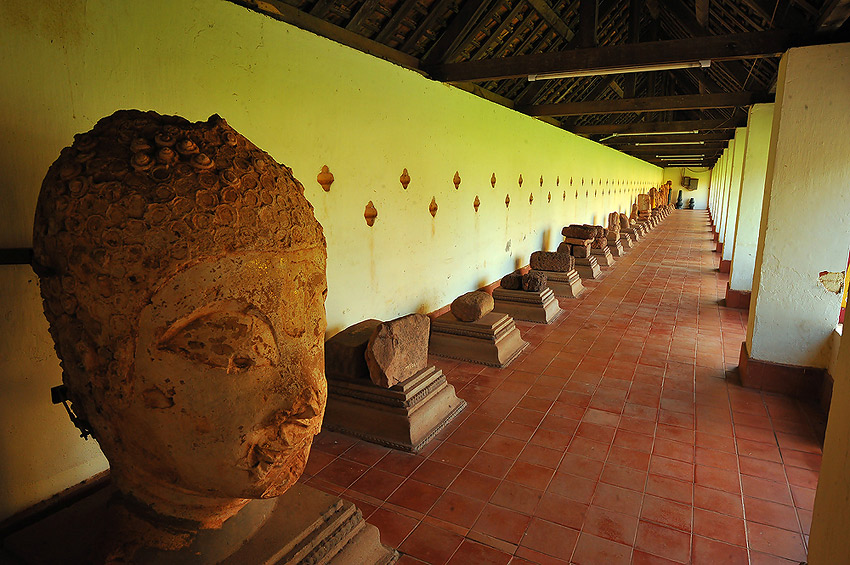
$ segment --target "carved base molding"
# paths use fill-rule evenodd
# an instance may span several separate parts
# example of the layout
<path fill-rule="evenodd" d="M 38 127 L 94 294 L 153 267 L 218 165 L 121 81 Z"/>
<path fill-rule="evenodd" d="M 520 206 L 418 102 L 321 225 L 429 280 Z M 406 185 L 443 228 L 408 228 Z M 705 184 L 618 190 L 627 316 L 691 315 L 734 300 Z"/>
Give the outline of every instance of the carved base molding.
<path fill-rule="evenodd" d="M 448 383 L 442 371 L 432 366 L 424 369 L 412 377 L 387 389 L 375 385 L 369 381 L 356 381 L 328 379 L 328 401 L 323 423 L 324 428 L 349 435 L 398 450 L 416 453 L 422 449 L 456 416 L 466 407 L 467 403 L 456 396 L 454 387 Z"/>
<path fill-rule="evenodd" d="M 522 338 L 511 316 L 503 313 L 491 312 L 474 322 L 461 322 L 450 312 L 432 320 L 429 347 L 429 354 L 449 358 L 496 367 L 506 367 L 529 345 Z"/>
<path fill-rule="evenodd" d="M 492 295 L 495 303 L 494 311 L 508 314 L 515 319 L 546 324 L 550 323 L 560 315 L 562 311 L 552 289 L 548 287 L 538 292 L 530 292 L 519 290 L 507 290 L 500 287 L 494 290 Z"/>
<path fill-rule="evenodd" d="M 339 565 L 353 563 L 375 565 L 389 565 L 399 560 L 398 552 L 381 544 L 378 529 L 364 521 L 361 513 L 353 503 L 301 484 L 296 484 L 277 499 L 253 500 L 217 530 L 200 530 L 188 547 L 173 551 L 146 549 L 137 551 L 131 562 L 140 565 L 232 565 L 254 563 L 309 563 Z M 108 524 L 110 499 L 116 494 L 113 486 L 98 491 L 4 539 L 2 558 L 9 554 L 15 563 L 30 565 L 54 565 L 73 563 L 91 563 L 90 552 L 106 541 L 102 538 Z"/>

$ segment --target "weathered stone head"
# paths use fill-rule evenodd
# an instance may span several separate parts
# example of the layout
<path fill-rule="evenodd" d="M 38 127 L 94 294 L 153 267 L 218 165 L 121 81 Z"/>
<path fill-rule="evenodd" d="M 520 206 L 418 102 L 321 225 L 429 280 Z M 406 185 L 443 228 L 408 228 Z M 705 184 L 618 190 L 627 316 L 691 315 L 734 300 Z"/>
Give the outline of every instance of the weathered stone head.
<path fill-rule="evenodd" d="M 326 254 L 323 232 L 290 169 L 280 165 L 217 116 L 198 123 L 150 112 L 120 111 L 100 121 L 90 132 L 78 135 L 48 170 L 39 196 L 34 227 L 34 267 L 39 275 L 45 312 L 63 369 L 63 380 L 76 415 L 87 422 L 111 465 L 111 476 L 122 493 L 150 512 L 197 524 L 201 528 L 216 528 L 252 498 L 269 498 L 283 493 L 302 473 L 313 437 L 320 429 L 327 394 L 323 368 L 325 272 Z"/>

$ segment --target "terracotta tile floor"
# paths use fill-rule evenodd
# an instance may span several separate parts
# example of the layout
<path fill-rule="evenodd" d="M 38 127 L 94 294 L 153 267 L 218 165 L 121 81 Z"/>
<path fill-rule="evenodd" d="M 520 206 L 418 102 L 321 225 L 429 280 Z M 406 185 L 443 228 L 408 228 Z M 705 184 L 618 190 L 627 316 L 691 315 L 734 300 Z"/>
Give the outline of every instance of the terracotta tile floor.
<path fill-rule="evenodd" d="M 817 409 L 780 396 L 759 393 L 734 384 L 739 349 L 746 332 L 746 312 L 721 306 L 728 277 L 719 273 L 705 211 L 676 211 L 631 250 L 578 300 L 561 300 L 565 313 L 551 326 L 517 323 L 530 347 L 505 370 L 431 358 L 470 406 L 419 455 L 404 454 L 325 431 L 317 437 L 304 479 L 305 483 L 355 502 L 369 522 L 379 527 L 384 544 L 399 548 L 402 563 L 504 564 L 537 563 L 617 564 L 621 563 L 790 564 L 804 560 L 821 453 L 817 430 L 824 424 Z"/>

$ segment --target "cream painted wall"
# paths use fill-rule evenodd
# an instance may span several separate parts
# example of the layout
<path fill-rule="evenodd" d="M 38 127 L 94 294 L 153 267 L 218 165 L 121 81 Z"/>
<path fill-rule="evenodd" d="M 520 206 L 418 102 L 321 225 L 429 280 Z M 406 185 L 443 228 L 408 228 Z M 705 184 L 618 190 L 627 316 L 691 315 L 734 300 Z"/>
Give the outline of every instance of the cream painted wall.
<path fill-rule="evenodd" d="M 293 168 L 324 227 L 328 245 L 328 297 L 326 305 L 330 334 L 368 317 L 388 319 L 415 311 L 428 312 L 447 304 L 459 294 L 491 282 L 528 260 L 531 251 L 556 248 L 561 226 L 573 222 L 604 222 L 610 210 L 627 211 L 637 193 L 661 184 L 662 169 L 446 85 L 221 0 L 118 2 L 110 0 L 43 1 L 5 0 L 0 7 L 0 203 L 8 219 L 0 225 L 0 246 L 29 246 L 35 200 L 46 169 L 75 133 L 90 129 L 98 119 L 122 108 L 151 109 L 200 121 L 215 112 L 276 159 Z M 97 473 L 105 464 L 91 443 L 80 440 L 60 407 L 49 406 L 49 388 L 62 380 L 45 327 L 30 271 L 2 266 L 3 291 L 0 295 L 3 393 L 0 402 L 0 519 Z M 326 194 L 314 178 L 325 164 L 337 179 Z M 370 199 L 379 212 L 374 228 L 367 227 L 362 214 Z M 413 180 L 405 191 L 397 180 L 405 167 Z M 427 210 L 433 196 L 440 207 L 434 219 Z M 457 191 L 451 181 L 456 170 L 463 180 Z M 477 214 L 472 207 L 476 194 L 482 203 Z"/>
<path fill-rule="evenodd" d="M 830 565 L 850 562 L 850 541 L 847 534 L 850 529 L 850 412 L 847 408 L 850 403 L 850 339 L 841 339 L 836 366 L 831 371 L 834 380 L 832 397 L 824 444 L 824 448 L 813 512 L 808 558 L 808 565 Z"/>
<path fill-rule="evenodd" d="M 728 162 L 727 155 L 729 151 L 728 146 L 722 153 L 719 162 L 719 167 L 720 173 L 718 176 L 718 190 L 715 204 L 716 220 L 715 222 L 718 233 L 721 225 L 724 211 L 722 208 L 722 204 L 725 196 L 725 191 L 727 183 L 727 176 L 728 172 L 727 163 Z"/>
<path fill-rule="evenodd" d="M 664 169 L 663 176 L 663 182 L 672 181 L 673 190 L 671 204 L 675 204 L 678 197 L 679 190 L 682 190 L 683 207 L 686 207 L 689 199 L 694 197 L 695 201 L 695 209 L 706 209 L 708 205 L 709 189 L 711 181 L 711 169 L 703 167 L 696 168 L 686 167 L 669 167 Z M 697 179 L 698 183 L 698 188 L 694 191 L 690 191 L 682 187 L 681 180 L 685 175 Z"/>
<path fill-rule="evenodd" d="M 737 219 L 738 203 L 740 196 L 743 165 L 744 157 L 746 153 L 747 143 L 747 128 L 743 127 L 735 129 L 735 139 L 729 194 L 727 205 L 727 219 L 725 223 L 725 232 L 723 253 L 721 259 L 726 261 L 730 261 L 734 250 L 735 230 Z"/>
<path fill-rule="evenodd" d="M 748 117 L 746 151 L 742 168 L 741 188 L 736 219 L 736 225 L 730 277 L 730 288 L 736 290 L 751 291 L 755 261 L 768 157 L 768 153 L 774 106 L 773 104 L 759 104 L 751 106 Z"/>
<path fill-rule="evenodd" d="M 715 229 L 720 222 L 720 202 L 723 197 L 723 185 L 725 156 L 726 154 L 724 149 L 714 166 L 711 172 L 711 191 L 708 204 L 711 211 L 711 216 L 714 220 Z"/>
<path fill-rule="evenodd" d="M 748 329 L 748 344 L 751 356 L 757 359 L 803 366 L 825 367 L 829 359 L 829 339 L 838 319 L 841 296 L 826 289 L 819 281 L 820 272 L 845 272 L 850 237 L 850 137 L 839 133 L 850 129 L 850 43 L 790 49 L 781 60 L 770 146 Z"/>
<path fill-rule="evenodd" d="M 26 505 L 34 503 L 106 469 L 108 465 L 95 440 L 83 441 L 62 407 L 51 405 L 50 387 L 61 384 L 61 372 L 47 328 L 47 322 L 43 314 L 36 276 L 28 266 L 0 266 L 0 329 L 0 377 L 4 391 L 0 397 L 0 520 Z"/>
<path fill-rule="evenodd" d="M 731 182 L 732 163 L 733 161 L 735 140 L 731 139 L 724 154 L 724 160 L 723 181 L 721 195 L 721 199 L 718 206 L 719 210 L 720 219 L 718 227 L 718 242 L 724 243 L 725 239 L 725 229 L 728 213 L 728 201 L 730 192 Z"/>

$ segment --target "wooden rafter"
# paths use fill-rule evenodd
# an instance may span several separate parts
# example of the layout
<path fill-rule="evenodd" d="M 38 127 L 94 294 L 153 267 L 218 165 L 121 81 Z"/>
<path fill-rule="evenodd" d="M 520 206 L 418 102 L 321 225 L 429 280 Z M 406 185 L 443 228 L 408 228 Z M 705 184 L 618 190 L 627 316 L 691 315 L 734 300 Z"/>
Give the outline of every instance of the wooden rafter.
<path fill-rule="evenodd" d="M 816 31 L 820 32 L 832 32 L 836 31 L 843 26 L 850 16 L 850 0 L 828 0 L 819 15 L 815 25 Z"/>
<path fill-rule="evenodd" d="M 575 34 L 545 0 L 527 0 L 529 5 L 540 15 L 547 24 L 564 38 L 568 42 L 572 40 Z"/>
<path fill-rule="evenodd" d="M 423 60 L 423 64 L 432 64 L 443 61 L 460 46 L 461 42 L 465 39 L 471 30 L 484 14 L 489 10 L 492 0 L 477 2 L 465 2 L 444 31 L 427 53 Z"/>
<path fill-rule="evenodd" d="M 676 95 L 647 98 L 631 98 L 550 104 L 517 108 L 532 116 L 560 116 L 633 112 L 637 113 L 691 109 L 700 109 L 745 106 L 760 102 L 767 102 L 772 100 L 772 96 L 767 94 L 758 94 L 749 92 L 696 95 Z"/>
<path fill-rule="evenodd" d="M 680 142 L 703 141 L 727 141 L 735 136 L 733 130 L 726 130 L 724 131 L 699 133 L 691 134 L 662 135 L 630 136 L 616 136 L 604 141 L 605 145 L 614 146 L 631 146 L 637 143 L 654 142 Z M 683 131 L 693 131 L 691 130 L 680 130 Z"/>
<path fill-rule="evenodd" d="M 671 64 L 704 60 L 729 60 L 758 57 L 773 56 L 800 42 L 792 33 L 780 31 L 769 31 L 690 39 L 669 40 L 626 45 L 612 45 L 593 48 L 583 48 L 553 53 L 544 53 L 498 59 L 493 59 L 438 65 L 428 69 L 431 75 L 446 82 L 463 81 L 481 81 L 519 77 L 536 74 Z"/>
<path fill-rule="evenodd" d="M 420 62 L 418 58 L 406 54 L 377 41 L 370 39 L 299 10 L 281 0 L 230 0 L 250 9 L 353 48 L 372 55 L 392 62 L 410 69 L 420 70 Z"/>

